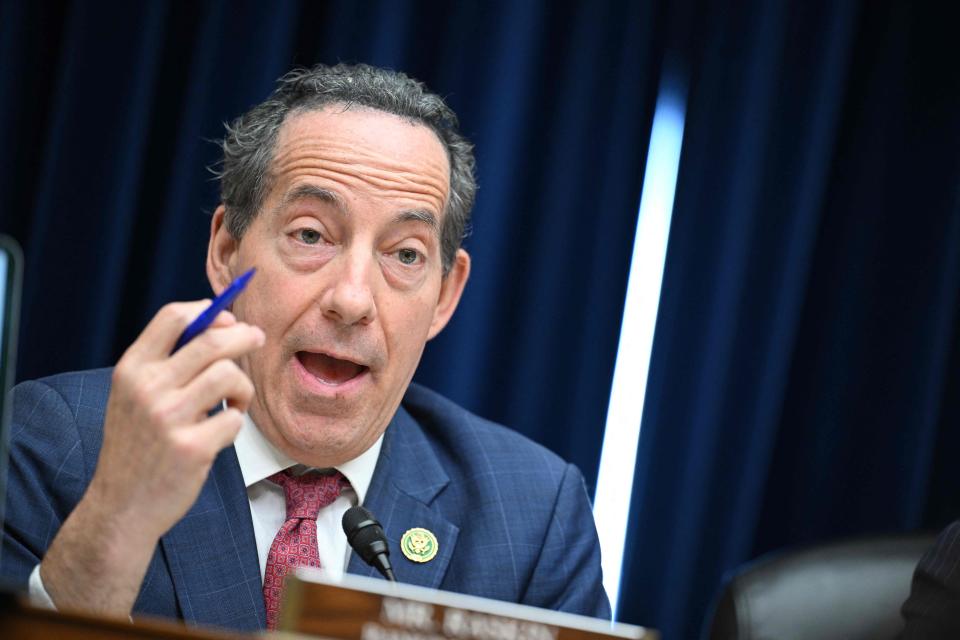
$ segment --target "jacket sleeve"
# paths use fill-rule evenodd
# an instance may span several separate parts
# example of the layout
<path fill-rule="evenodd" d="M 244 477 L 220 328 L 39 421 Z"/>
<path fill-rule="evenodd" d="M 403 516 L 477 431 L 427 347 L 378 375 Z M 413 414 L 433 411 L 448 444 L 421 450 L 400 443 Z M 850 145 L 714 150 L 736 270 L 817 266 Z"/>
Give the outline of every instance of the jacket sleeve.
<path fill-rule="evenodd" d="M 6 501 L 3 522 L 3 539 L 0 554 L 0 573 L 11 586 L 26 590 L 31 572 L 41 561 L 62 523 L 77 503 L 85 490 L 88 478 L 83 448 L 77 429 L 74 414 L 61 394 L 45 383 L 33 381 L 16 386 L 11 394 L 12 407 L 9 437 L 9 458 L 6 479 Z"/>
<path fill-rule="evenodd" d="M 960 521 L 956 521 L 942 532 L 933 548 L 926 553 L 920 561 L 914 573 L 910 595 L 902 607 L 902 614 L 907 625 L 901 639 L 960 637 Z"/>
<path fill-rule="evenodd" d="M 521 600 L 523 604 L 595 617 L 610 619 L 611 614 L 609 603 L 602 584 L 599 541 L 590 503 L 581 473 L 572 465 L 566 464 L 543 545 L 529 582 Z"/>

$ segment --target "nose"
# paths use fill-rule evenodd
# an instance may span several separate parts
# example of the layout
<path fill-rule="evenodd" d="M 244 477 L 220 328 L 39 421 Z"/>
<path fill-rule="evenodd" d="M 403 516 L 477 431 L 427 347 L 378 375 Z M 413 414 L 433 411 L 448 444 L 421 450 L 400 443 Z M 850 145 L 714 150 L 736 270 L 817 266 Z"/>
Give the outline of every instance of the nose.
<path fill-rule="evenodd" d="M 345 252 L 336 260 L 338 266 L 331 275 L 333 280 L 325 290 L 320 300 L 323 316 L 342 325 L 369 324 L 376 318 L 376 306 L 373 294 L 371 281 L 374 271 L 371 259 Z"/>

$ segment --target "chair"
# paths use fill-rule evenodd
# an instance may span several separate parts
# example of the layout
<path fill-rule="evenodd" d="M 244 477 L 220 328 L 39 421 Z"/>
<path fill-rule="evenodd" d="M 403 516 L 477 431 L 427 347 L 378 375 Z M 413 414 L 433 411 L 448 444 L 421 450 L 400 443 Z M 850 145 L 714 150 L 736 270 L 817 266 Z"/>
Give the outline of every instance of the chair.
<path fill-rule="evenodd" d="M 922 554 L 934 544 L 935 535 L 923 534 L 861 538 L 792 551 L 769 554 L 740 568 L 724 588 L 715 606 L 711 624 L 705 629 L 711 640 L 743 639 L 880 640 L 893 638 L 904 628 L 899 608 L 909 594 L 913 572 Z"/>

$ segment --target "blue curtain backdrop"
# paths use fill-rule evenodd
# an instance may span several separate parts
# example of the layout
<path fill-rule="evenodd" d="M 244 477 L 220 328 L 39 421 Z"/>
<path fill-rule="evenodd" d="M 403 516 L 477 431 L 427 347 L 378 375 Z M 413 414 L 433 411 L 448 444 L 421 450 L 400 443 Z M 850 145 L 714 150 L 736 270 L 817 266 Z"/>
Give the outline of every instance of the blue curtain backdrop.
<path fill-rule="evenodd" d="M 621 602 L 637 620 L 653 620 L 675 638 L 693 638 L 725 571 L 769 550 L 852 535 L 937 527 L 960 516 L 957 413 L 960 388 L 957 327 L 960 280 L 960 80 L 951 19 L 907 3 L 762 2 L 702 3 L 683 20 L 682 36 L 691 78 L 687 120 L 637 467 L 626 583 Z"/>
<path fill-rule="evenodd" d="M 960 334 L 957 330 L 960 263 L 960 86 L 950 19 L 906 4 L 757 1 L 546 2 L 256 2 L 32 3 L 0 0 L 0 230 L 19 239 L 27 254 L 19 379 L 113 363 L 163 302 L 208 296 L 203 267 L 209 212 L 217 205 L 216 186 L 204 168 L 216 161 L 221 124 L 265 97 L 275 78 L 296 63 L 360 61 L 403 69 L 447 97 L 478 149 L 480 192 L 469 246 L 475 270 L 455 321 L 428 349 L 417 378 L 471 409 L 524 432 L 577 464 L 595 482 L 652 113 L 662 73 L 673 73 L 689 87 L 686 129 L 636 477 L 619 618 L 660 628 L 666 638 L 695 638 L 725 572 L 765 551 L 852 534 L 937 527 L 960 515 L 960 479 L 954 457 L 960 450 Z"/>

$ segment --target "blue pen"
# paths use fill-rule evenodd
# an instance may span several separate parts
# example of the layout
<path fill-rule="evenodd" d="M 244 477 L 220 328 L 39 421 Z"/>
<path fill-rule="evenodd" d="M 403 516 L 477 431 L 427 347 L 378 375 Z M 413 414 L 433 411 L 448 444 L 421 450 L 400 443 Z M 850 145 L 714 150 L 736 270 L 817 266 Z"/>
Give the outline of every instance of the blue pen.
<path fill-rule="evenodd" d="M 245 287 L 255 271 L 255 267 L 251 269 L 237 278 L 218 296 L 212 302 L 195 320 L 188 325 L 177 341 L 171 353 L 174 353 L 208 328 L 220 312 L 227 308 Z"/>

